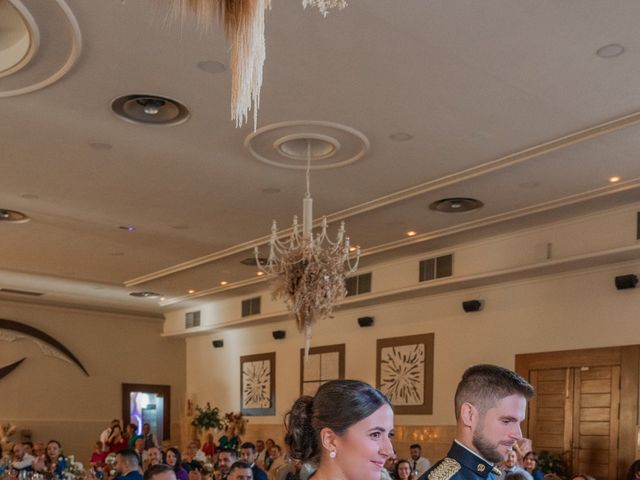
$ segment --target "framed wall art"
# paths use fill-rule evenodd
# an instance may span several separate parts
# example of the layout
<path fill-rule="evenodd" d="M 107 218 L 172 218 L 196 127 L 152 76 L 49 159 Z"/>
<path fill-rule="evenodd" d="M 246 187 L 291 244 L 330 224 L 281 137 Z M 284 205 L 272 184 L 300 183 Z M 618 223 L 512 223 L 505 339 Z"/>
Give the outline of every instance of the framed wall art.
<path fill-rule="evenodd" d="M 300 348 L 300 394 L 313 396 L 321 385 L 330 380 L 341 379 L 345 379 L 345 344 L 339 344 L 335 345 L 322 346 L 310 348 L 307 362 L 304 358 L 304 348 Z"/>
<path fill-rule="evenodd" d="M 381 339 L 377 339 L 376 384 L 377 388 L 387 395 L 393 406 L 395 414 L 433 414 L 433 380 L 434 358 L 434 333 L 427 334 Z"/>
<path fill-rule="evenodd" d="M 246 415 L 250 415 L 271 416 L 275 415 L 275 352 L 245 356 L 240 357 L 241 384 L 241 412 Z"/>

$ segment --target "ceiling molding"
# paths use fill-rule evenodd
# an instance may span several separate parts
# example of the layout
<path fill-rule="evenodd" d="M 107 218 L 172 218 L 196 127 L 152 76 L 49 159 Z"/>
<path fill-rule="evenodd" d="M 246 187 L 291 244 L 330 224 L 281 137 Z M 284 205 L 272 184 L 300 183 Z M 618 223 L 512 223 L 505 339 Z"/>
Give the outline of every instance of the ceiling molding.
<path fill-rule="evenodd" d="M 640 122 L 640 111 L 638 111 L 549 141 L 467 169 L 433 180 L 330 214 L 326 216 L 327 221 L 331 223 L 402 201 L 441 188 L 512 166 L 567 147 L 607 134 L 636 125 Z M 233 255 L 264 244 L 270 239 L 270 235 L 266 235 L 257 239 L 252 240 L 154 272 L 125 281 L 123 285 L 130 287 L 145 283 L 183 271 Z M 285 238 L 291 234 L 292 228 L 279 231 L 279 238 Z M 322 221 L 321 217 L 313 222 L 314 227 L 319 226 Z"/>

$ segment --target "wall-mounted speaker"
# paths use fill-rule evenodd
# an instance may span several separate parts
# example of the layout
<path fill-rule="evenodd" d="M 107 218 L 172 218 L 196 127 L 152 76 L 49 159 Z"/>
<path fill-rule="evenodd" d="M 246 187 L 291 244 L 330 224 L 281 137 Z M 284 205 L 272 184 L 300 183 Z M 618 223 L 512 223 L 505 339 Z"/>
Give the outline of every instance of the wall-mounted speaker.
<path fill-rule="evenodd" d="M 635 288 L 638 282 L 638 277 L 634 274 L 627 274 L 629 275 L 615 276 L 615 285 L 618 290 Z"/>
<path fill-rule="evenodd" d="M 223 340 L 213 340 L 212 343 L 213 347 L 216 348 L 222 348 L 224 344 Z"/>
<path fill-rule="evenodd" d="M 482 301 L 478 300 L 470 300 L 468 301 L 463 301 L 462 304 L 463 310 L 468 313 L 471 312 L 476 312 L 481 310 L 482 308 Z"/>
<path fill-rule="evenodd" d="M 275 340 L 280 340 L 285 338 L 286 336 L 286 331 L 282 330 L 277 330 L 272 332 L 272 335 Z"/>
<path fill-rule="evenodd" d="M 374 322 L 374 318 L 372 317 L 361 317 L 357 319 L 358 325 L 361 327 L 368 327 L 372 326 Z"/>

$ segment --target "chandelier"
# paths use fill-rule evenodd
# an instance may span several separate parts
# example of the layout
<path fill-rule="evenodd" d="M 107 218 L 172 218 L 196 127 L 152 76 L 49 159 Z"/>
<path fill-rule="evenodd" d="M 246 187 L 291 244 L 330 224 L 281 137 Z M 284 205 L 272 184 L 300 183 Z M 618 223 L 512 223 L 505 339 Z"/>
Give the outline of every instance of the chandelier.
<path fill-rule="evenodd" d="M 257 111 L 259 107 L 263 68 L 266 55 L 265 48 L 265 10 L 271 8 L 271 0 L 173 0 L 174 11 L 180 16 L 187 12 L 194 15 L 200 25 L 206 27 L 216 18 L 222 21 L 227 39 L 231 46 L 230 67 L 232 75 L 231 96 L 231 117 L 238 128 L 247 122 L 249 111 L 253 108 L 254 131 L 257 127 Z M 344 9 L 347 5 L 346 0 L 302 0 L 303 8 L 316 6 L 325 18 L 330 8 Z"/>
<path fill-rule="evenodd" d="M 303 202 L 303 211 L 302 226 L 298 223 L 298 217 L 294 215 L 291 233 L 286 241 L 281 240 L 278 234 L 276 220 L 272 223 L 268 258 L 264 262 L 260 257 L 258 247 L 254 251 L 257 266 L 266 273 L 275 276 L 272 288 L 273 299 L 282 299 L 288 309 L 294 315 L 299 331 L 305 332 L 305 359 L 310 348 L 312 324 L 317 320 L 331 316 L 335 305 L 346 296 L 345 277 L 356 271 L 360 255 L 359 247 L 351 248 L 349 239 L 346 235 L 344 221 L 340 226 L 335 241 L 331 241 L 327 233 L 328 224 L 325 216 L 322 221 L 320 232 L 314 235 L 312 228 L 313 217 L 310 191 L 311 141 L 307 140 L 306 193 Z M 355 260 L 352 264 L 350 256 L 354 252 Z"/>

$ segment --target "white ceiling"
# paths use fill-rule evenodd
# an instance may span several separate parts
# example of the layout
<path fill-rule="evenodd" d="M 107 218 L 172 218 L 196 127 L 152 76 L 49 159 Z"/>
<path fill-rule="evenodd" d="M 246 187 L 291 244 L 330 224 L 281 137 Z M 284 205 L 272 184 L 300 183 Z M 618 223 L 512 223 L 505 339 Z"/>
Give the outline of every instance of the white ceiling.
<path fill-rule="evenodd" d="M 350 238 L 370 254 L 365 261 L 438 247 L 466 236 L 483 235 L 637 201 L 640 184 L 640 113 L 640 38 L 637 33 L 640 2 L 587 0 L 440 0 L 351 0 L 346 10 L 334 11 L 325 19 L 316 10 L 303 10 L 300 1 L 273 0 L 266 22 L 267 52 L 258 126 L 293 120 L 331 121 L 352 127 L 366 134 L 372 146 L 364 159 L 346 167 L 313 172 L 311 181 L 316 217 L 345 218 Z M 249 245 L 269 232 L 272 217 L 287 228 L 294 214 L 300 214 L 305 173 L 258 163 L 242 145 L 252 126 L 236 129 L 230 119 L 230 73 L 208 74 L 197 68 L 198 61 L 228 62 L 228 48 L 218 26 L 206 32 L 168 18 L 169 0 L 20 0 L 0 0 L 29 8 L 41 31 L 40 48 L 26 69 L 0 80 L 0 208 L 22 211 L 32 218 L 26 225 L 0 224 L 0 287 L 44 292 L 36 301 L 157 314 L 185 303 L 161 307 L 157 300 L 129 298 L 129 291 L 154 290 L 171 299 L 217 287 L 224 279 L 232 284 L 255 278 L 255 270 L 238 262 L 251 255 Z M 174 97 L 190 107 L 191 119 L 172 128 L 136 125 L 122 121 L 109 110 L 113 98 L 137 92 Z M 482 209 L 463 215 L 444 215 L 427 209 L 431 201 L 450 196 L 475 197 L 486 204 Z M 7 93 L 53 76 L 77 52 L 80 56 L 63 77 L 45 87 L 19 96 Z M 158 278 L 152 273 L 230 248 L 215 260 Z M 626 51 L 616 58 L 600 58 L 595 51 L 612 42 L 623 45 Z M 65 16 L 65 4 L 76 18 L 81 40 Z M 421 234 L 419 248 L 403 235 L 409 229 Z M 402 143 L 389 138 L 398 131 L 414 136 Z M 623 177 L 617 185 L 607 183 L 611 174 Z M 131 234 L 117 227 L 134 224 Z M 197 295 L 193 302 L 211 300 Z"/>

